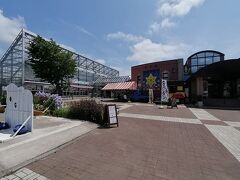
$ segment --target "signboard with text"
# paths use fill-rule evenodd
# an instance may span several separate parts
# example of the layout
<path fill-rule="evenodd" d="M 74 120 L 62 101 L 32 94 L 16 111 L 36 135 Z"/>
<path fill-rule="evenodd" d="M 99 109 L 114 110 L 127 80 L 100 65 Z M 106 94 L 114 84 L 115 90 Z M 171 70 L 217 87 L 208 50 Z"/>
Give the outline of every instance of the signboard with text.
<path fill-rule="evenodd" d="M 108 106 L 107 104 L 107 109 L 108 115 L 109 125 L 117 125 L 118 127 L 118 120 L 117 113 L 117 109 L 115 104 L 109 104 Z"/>

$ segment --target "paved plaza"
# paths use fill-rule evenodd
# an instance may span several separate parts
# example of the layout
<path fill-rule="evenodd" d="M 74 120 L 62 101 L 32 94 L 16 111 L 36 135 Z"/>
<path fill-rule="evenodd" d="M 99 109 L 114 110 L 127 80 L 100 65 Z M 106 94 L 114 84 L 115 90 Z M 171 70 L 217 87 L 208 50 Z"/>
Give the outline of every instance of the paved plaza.
<path fill-rule="evenodd" d="M 81 179 L 86 180 L 117 179 L 121 180 L 125 179 L 162 180 L 197 180 L 236 180 L 240 179 L 240 111 L 235 110 L 198 109 L 181 106 L 177 109 L 159 109 L 157 105 L 142 104 L 138 103 L 128 104 L 120 103 L 119 128 L 99 128 L 74 141 L 73 143 L 49 155 L 44 158 L 30 164 L 9 176 L 21 179 L 21 174 L 23 179 Z M 10 179 L 8 175 L 5 179 Z"/>

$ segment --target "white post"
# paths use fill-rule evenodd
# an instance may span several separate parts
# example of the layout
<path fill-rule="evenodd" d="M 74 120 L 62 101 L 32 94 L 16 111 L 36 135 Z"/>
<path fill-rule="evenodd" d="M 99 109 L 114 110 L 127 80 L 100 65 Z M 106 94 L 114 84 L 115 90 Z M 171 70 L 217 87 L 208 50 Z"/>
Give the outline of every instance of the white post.
<path fill-rule="evenodd" d="M 22 31 L 22 87 L 24 85 L 25 77 L 25 42 L 24 37 L 25 39 L 25 33 L 23 28 Z"/>

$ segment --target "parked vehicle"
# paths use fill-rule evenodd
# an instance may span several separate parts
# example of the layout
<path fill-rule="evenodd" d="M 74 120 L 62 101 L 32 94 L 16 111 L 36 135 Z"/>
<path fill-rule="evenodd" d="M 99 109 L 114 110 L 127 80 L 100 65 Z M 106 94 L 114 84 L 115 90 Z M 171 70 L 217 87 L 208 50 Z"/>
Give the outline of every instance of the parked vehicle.
<path fill-rule="evenodd" d="M 149 101 L 149 97 L 147 92 L 138 90 L 136 91 L 134 91 L 130 98 L 131 101 L 134 102 L 148 102 Z"/>

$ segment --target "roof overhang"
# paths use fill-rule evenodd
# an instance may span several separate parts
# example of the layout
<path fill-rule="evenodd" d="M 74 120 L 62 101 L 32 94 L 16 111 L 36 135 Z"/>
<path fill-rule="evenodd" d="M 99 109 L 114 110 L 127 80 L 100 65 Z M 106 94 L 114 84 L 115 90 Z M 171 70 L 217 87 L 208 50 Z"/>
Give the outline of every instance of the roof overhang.
<path fill-rule="evenodd" d="M 131 82 L 116 83 L 110 83 L 106 85 L 106 86 L 101 89 L 103 90 L 107 90 L 111 91 L 118 90 L 135 90 L 137 89 L 137 85 L 135 81 L 129 81 Z"/>
<path fill-rule="evenodd" d="M 209 65 L 197 71 L 196 73 L 192 74 L 190 78 L 188 79 L 191 79 L 199 77 L 208 78 L 223 79 L 231 79 L 240 78 L 240 59 L 229 59 L 231 60 L 226 60 L 217 62 Z"/>

